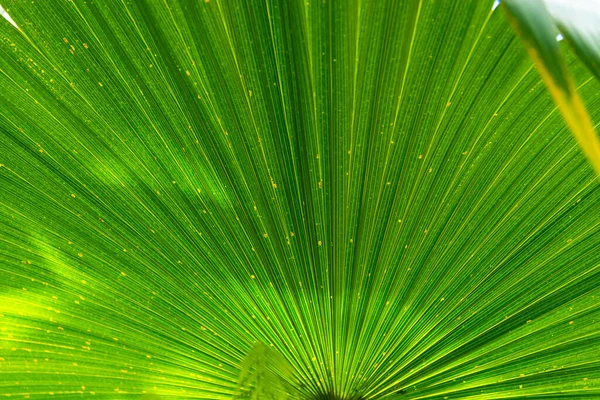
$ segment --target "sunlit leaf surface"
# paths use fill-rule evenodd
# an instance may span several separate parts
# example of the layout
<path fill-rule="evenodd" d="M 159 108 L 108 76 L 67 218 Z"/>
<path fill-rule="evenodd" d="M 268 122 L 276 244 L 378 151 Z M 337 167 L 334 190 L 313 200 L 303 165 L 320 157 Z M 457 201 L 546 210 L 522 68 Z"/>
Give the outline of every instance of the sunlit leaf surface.
<path fill-rule="evenodd" d="M 279 396 L 263 379 L 277 380 L 281 398 L 313 400 L 414 399 L 594 398 L 600 396 L 600 193 L 598 177 L 571 133 L 507 17 L 488 1 L 310 0 L 101 0 L 1 0 L 12 21 L 0 19 L 0 395 L 36 399 L 223 399 Z M 600 121 L 600 84 L 566 46 L 560 58 L 592 121 Z"/>

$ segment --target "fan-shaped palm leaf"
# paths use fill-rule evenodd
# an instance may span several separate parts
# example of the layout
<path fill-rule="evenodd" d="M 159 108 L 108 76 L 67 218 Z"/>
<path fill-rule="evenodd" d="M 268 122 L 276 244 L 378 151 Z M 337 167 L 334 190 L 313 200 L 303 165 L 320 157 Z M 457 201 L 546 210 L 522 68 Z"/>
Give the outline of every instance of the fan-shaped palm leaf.
<path fill-rule="evenodd" d="M 39 399 L 224 399 L 268 396 L 294 399 L 589 398 L 600 396 L 600 196 L 593 147 L 597 139 L 590 121 L 600 121 L 600 85 L 585 67 L 594 63 L 594 53 L 564 29 L 584 64 L 566 46 L 551 44 L 511 1 L 502 6 L 527 39 L 524 47 L 503 14 L 482 1 L 110 0 L 9 1 L 1 2 L 10 18 L 0 25 L 0 396 Z M 538 60 L 540 71 L 558 65 L 586 121 L 582 130 L 556 91 L 556 75 L 544 75 L 585 152 L 568 130 L 525 49 L 544 45 L 551 46 L 553 58 Z"/>

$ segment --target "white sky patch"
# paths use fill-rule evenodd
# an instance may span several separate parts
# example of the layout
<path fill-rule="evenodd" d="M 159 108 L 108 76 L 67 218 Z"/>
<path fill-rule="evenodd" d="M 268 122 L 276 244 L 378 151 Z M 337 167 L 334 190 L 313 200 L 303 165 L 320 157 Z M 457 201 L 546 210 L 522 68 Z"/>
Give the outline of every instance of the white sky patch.
<path fill-rule="evenodd" d="M 560 32 L 559 34 L 557 34 L 556 39 L 557 41 L 561 41 L 565 38 L 564 37 Z"/>
<path fill-rule="evenodd" d="M 492 6 L 492 11 L 496 9 L 500 4 L 500 0 L 495 0 Z"/>
<path fill-rule="evenodd" d="M 15 27 L 15 28 L 20 29 L 13 19 L 12 18 L 0 4 L 0 15 Z"/>
<path fill-rule="evenodd" d="M 593 51 L 594 57 L 600 56 L 600 0 L 545 0 L 546 7 L 554 20 L 561 31 L 566 33 L 575 39 L 584 42 L 589 51 Z M 556 40 L 561 40 L 563 36 L 559 35 Z"/>

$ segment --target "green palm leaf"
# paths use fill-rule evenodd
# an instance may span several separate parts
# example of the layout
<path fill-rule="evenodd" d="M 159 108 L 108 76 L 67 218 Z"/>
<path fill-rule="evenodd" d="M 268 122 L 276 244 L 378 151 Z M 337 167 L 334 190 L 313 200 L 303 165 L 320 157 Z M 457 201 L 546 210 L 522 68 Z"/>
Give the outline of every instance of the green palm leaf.
<path fill-rule="evenodd" d="M 575 50 L 596 76 L 600 76 L 600 48 L 598 42 L 600 30 L 597 26 L 600 21 L 600 2 L 593 0 L 588 3 L 578 0 L 570 5 L 562 0 L 534 0 L 528 1 L 508 0 L 503 3 L 516 29 L 524 38 L 529 50 L 564 117 L 597 172 L 600 173 L 600 141 L 591 122 L 561 54 L 560 48 L 555 38 L 559 27 L 565 34 Z"/>
<path fill-rule="evenodd" d="M 600 120 L 600 86 L 585 65 L 593 67 L 594 54 L 564 29 L 576 52 L 548 40 L 520 42 L 504 15 L 480 1 L 255 1 L 192 0 L 10 1 L 1 3 L 11 20 L 0 23 L 0 395 L 16 398 L 179 399 L 286 398 L 293 399 L 600 398 L 600 189 L 589 144 L 598 140 L 591 122 Z M 570 83 L 568 94 L 582 100 L 585 129 L 579 131 L 565 103 L 557 103 L 585 152 L 569 132 L 525 49 L 543 45 L 563 48 L 537 67 L 555 69 Z M 512 0 L 503 6 L 516 25 L 537 33 L 536 23 L 525 25 Z"/>

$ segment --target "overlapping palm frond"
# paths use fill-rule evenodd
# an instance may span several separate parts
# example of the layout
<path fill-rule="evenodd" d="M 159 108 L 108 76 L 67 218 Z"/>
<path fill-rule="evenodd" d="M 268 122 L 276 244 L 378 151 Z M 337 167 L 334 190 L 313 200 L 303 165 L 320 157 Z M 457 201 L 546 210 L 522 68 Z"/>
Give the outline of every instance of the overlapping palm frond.
<path fill-rule="evenodd" d="M 545 13 L 531 19 L 534 2 L 503 1 L 500 10 L 483 1 L 353 0 L 135 0 L 0 0 L 9 19 L 0 23 L 0 397 L 42 399 L 225 399 L 242 398 L 367 400 L 382 399 L 586 399 L 600 396 L 600 194 L 594 121 L 600 121 L 600 93 L 593 42 L 566 15 L 543 3 Z M 572 47 L 555 42 L 555 30 L 561 30 Z M 514 32 L 507 15 L 525 41 Z"/>

